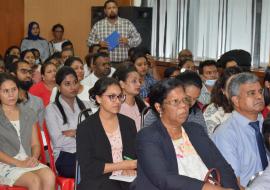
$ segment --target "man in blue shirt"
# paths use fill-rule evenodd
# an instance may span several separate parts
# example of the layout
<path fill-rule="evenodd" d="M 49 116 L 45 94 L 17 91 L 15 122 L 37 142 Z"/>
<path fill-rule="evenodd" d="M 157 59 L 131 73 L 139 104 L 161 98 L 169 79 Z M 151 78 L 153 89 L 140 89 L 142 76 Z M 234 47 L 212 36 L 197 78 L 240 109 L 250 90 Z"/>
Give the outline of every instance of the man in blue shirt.
<path fill-rule="evenodd" d="M 264 101 L 262 88 L 257 77 L 250 73 L 241 73 L 234 76 L 229 80 L 227 91 L 230 100 L 233 105 L 234 110 L 230 118 L 218 127 L 212 137 L 212 139 L 229 164 L 232 166 L 240 184 L 243 188 L 246 187 L 252 176 L 261 171 L 264 170 L 268 163 L 260 131 L 262 124 L 262 118 L 259 114 L 264 107 Z"/>

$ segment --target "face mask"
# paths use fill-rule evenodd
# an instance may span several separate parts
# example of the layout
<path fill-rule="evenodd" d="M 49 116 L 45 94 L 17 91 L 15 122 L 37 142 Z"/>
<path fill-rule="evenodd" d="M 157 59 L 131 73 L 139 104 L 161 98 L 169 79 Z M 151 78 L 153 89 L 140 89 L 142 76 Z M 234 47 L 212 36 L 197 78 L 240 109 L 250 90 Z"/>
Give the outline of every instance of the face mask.
<path fill-rule="evenodd" d="M 19 81 L 19 87 L 22 89 L 26 91 L 28 91 L 33 84 L 33 83 L 32 79 L 31 81 Z"/>
<path fill-rule="evenodd" d="M 216 79 L 212 80 L 207 80 L 205 81 L 205 85 L 210 86 L 210 87 L 214 86 L 214 85 L 216 81 Z"/>
<path fill-rule="evenodd" d="M 41 63 L 40 59 L 36 59 L 35 62 L 35 64 L 40 64 Z"/>

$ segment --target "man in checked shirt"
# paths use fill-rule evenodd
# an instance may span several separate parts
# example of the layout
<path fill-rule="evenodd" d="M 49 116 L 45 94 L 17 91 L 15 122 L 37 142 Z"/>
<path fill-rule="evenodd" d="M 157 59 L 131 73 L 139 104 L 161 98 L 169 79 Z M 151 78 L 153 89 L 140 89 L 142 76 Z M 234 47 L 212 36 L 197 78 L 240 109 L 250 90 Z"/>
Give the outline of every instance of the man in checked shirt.
<path fill-rule="evenodd" d="M 95 24 L 92 29 L 89 35 L 88 42 L 88 47 L 94 44 L 98 44 L 102 47 L 108 47 L 108 43 L 104 41 L 110 34 L 116 31 L 120 34 L 119 45 L 110 52 L 110 59 L 112 66 L 117 68 L 121 62 L 128 58 L 128 52 L 129 48 L 133 47 L 137 47 L 141 42 L 141 36 L 137 31 L 135 27 L 129 20 L 122 18 L 118 17 L 118 3 L 114 0 L 107 0 L 104 5 L 104 10 L 106 17 Z"/>

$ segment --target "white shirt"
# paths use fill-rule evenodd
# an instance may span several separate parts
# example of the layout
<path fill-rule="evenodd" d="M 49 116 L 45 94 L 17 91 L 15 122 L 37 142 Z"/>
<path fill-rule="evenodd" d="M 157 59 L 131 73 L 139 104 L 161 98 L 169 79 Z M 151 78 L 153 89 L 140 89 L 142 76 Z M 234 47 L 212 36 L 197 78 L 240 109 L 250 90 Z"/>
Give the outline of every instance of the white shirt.
<path fill-rule="evenodd" d="M 90 86 L 91 89 L 95 84 L 99 78 L 93 73 L 95 72 L 92 72 L 92 73 L 81 81 L 81 84 L 85 85 Z M 111 71 L 109 75 L 107 76 L 110 77 L 111 77 L 115 71 L 116 69 L 112 67 L 111 66 Z"/>

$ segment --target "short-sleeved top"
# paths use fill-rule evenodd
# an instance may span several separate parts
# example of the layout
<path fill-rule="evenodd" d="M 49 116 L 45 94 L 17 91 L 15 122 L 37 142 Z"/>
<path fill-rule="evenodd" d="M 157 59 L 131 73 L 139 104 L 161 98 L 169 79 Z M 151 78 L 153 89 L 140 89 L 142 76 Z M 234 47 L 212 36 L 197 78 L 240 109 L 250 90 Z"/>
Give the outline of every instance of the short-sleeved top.
<path fill-rule="evenodd" d="M 248 123 L 253 122 L 236 111 L 233 111 L 231 117 L 219 126 L 213 134 L 212 139 L 215 144 L 222 154 L 227 161 L 232 167 L 236 176 L 240 178 L 240 184 L 244 187 L 246 187 L 248 183 L 252 176 L 259 172 L 263 170 L 260 158 L 259 150 L 258 150 L 256 138 L 255 131 Z M 263 120 L 260 114 L 257 119 L 259 122 L 261 128 Z"/>
<path fill-rule="evenodd" d="M 41 98 L 45 107 L 49 104 L 50 100 L 50 98 L 52 91 L 47 88 L 43 81 L 41 81 L 35 84 L 30 88 L 29 93 L 31 93 L 33 95 Z"/>

